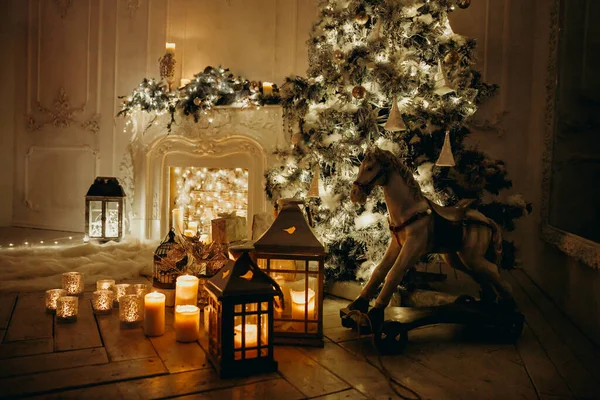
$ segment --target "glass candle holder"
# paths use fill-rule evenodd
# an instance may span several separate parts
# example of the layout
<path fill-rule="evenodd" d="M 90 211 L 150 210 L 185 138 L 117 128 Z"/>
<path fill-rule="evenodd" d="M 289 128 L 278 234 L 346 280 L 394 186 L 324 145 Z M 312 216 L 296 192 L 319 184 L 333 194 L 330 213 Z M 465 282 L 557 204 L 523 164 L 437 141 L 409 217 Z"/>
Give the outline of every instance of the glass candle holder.
<path fill-rule="evenodd" d="M 115 280 L 98 280 L 96 283 L 96 289 L 99 290 L 110 290 L 112 291 L 115 284 Z"/>
<path fill-rule="evenodd" d="M 113 306 L 113 297 L 114 295 L 112 290 L 98 290 L 93 292 L 92 303 L 93 309 L 96 314 L 110 314 L 112 310 Z"/>
<path fill-rule="evenodd" d="M 68 272 L 62 274 L 62 289 L 66 290 L 68 296 L 82 296 L 84 289 L 84 277 L 83 273 L 75 272 Z"/>
<path fill-rule="evenodd" d="M 113 307 L 118 308 L 119 306 L 119 301 L 121 297 L 128 294 L 128 288 L 132 285 L 128 284 L 115 284 L 113 287 Z"/>
<path fill-rule="evenodd" d="M 196 276 L 190 275 L 182 275 L 177 278 L 176 283 L 176 296 L 175 305 L 190 305 L 197 306 L 199 280 Z"/>
<path fill-rule="evenodd" d="M 200 318 L 198 306 L 188 305 L 179 305 L 175 307 L 175 314 L 174 327 L 176 335 L 176 340 L 180 342 L 193 342 L 198 339 L 199 331 L 199 324 Z"/>
<path fill-rule="evenodd" d="M 63 296 L 58 298 L 57 302 L 56 315 L 58 322 L 73 322 L 77 320 L 78 310 L 78 306 L 79 298 L 75 296 Z"/>
<path fill-rule="evenodd" d="M 55 313 L 56 311 L 58 298 L 68 295 L 67 294 L 66 290 L 62 289 L 50 289 L 45 292 L 45 301 L 46 311 L 49 313 Z"/>
<path fill-rule="evenodd" d="M 134 294 L 139 296 L 143 298 L 146 294 L 150 293 L 150 286 L 146 284 L 131 284 L 127 290 L 128 294 Z"/>
<path fill-rule="evenodd" d="M 122 296 L 119 300 L 119 318 L 121 327 L 126 329 L 140 327 L 143 320 L 143 306 L 144 298 L 133 294 L 129 294 Z"/>

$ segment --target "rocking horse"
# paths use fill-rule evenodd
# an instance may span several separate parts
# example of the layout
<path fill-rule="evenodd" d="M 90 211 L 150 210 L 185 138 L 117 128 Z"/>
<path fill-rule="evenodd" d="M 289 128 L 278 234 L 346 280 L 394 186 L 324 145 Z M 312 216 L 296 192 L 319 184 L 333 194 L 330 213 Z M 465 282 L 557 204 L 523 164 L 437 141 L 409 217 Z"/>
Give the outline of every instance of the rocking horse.
<path fill-rule="evenodd" d="M 496 223 L 477 210 L 469 208 L 474 200 L 464 200 L 451 207 L 439 206 L 424 197 L 409 168 L 389 151 L 373 148 L 366 153 L 351 192 L 351 200 L 356 203 L 364 204 L 375 186 L 382 186 L 389 215 L 389 227 L 392 237 L 384 256 L 357 298 L 347 308 L 340 310 L 343 326 L 357 329 L 362 333 L 374 333 L 376 345 L 388 353 L 402 351 L 407 341 L 407 331 L 420 326 L 437 323 L 452 323 L 493 326 L 502 331 L 505 337 L 515 339 L 520 335 L 523 324 L 523 316 L 516 309 L 509 284 L 500 277 L 497 263 L 501 255 L 501 233 Z M 467 274 L 481 286 L 481 300 L 477 301 L 469 296 L 460 296 L 454 303 L 445 306 L 417 308 L 397 307 L 387 307 L 407 271 L 425 254 L 439 253 L 450 266 Z M 369 309 L 369 302 L 383 282 L 383 287 L 376 299 L 374 307 Z"/>

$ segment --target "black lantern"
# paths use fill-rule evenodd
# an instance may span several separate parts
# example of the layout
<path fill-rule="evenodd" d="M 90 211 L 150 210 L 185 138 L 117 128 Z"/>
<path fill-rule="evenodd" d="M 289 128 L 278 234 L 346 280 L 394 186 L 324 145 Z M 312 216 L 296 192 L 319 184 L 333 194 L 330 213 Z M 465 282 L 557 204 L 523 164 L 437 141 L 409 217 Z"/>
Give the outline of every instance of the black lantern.
<path fill-rule="evenodd" d="M 154 252 L 153 279 L 153 286 L 162 289 L 175 289 L 176 281 L 177 277 L 182 274 L 184 269 L 188 262 L 187 254 L 184 247 L 176 239 L 175 231 L 171 229 L 167 236 Z"/>
<path fill-rule="evenodd" d="M 324 260 L 325 248 L 314 235 L 299 206 L 305 202 L 301 200 L 285 199 L 278 202 L 279 214 L 271 226 L 254 244 L 258 266 L 269 274 L 279 285 L 283 293 L 285 306 L 283 312 L 276 312 L 274 316 L 274 325 L 275 343 L 280 344 L 291 344 L 323 346 L 323 320 L 322 316 L 323 300 Z"/>
<path fill-rule="evenodd" d="M 275 296 L 281 297 L 281 293 L 276 283 L 256 266 L 246 251 L 236 261 L 230 260 L 217 274 L 207 281 L 205 286 L 209 299 L 209 309 L 208 356 L 221 378 L 249 375 L 256 373 L 271 372 L 278 370 L 273 354 L 273 317 Z"/>
<path fill-rule="evenodd" d="M 86 195 L 85 220 L 85 234 L 88 239 L 103 242 L 112 240 L 119 241 L 123 236 L 123 214 L 125 194 L 116 177 L 97 177 L 94 182 L 90 187 Z"/>

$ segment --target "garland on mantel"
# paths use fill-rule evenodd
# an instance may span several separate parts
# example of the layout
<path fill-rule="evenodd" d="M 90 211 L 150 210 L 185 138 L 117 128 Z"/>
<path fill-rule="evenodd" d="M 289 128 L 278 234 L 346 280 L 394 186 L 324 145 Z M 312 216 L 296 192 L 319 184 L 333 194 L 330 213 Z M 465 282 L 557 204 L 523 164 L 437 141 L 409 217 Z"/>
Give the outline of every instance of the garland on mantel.
<path fill-rule="evenodd" d="M 261 82 L 251 81 L 239 76 L 235 77 L 228 68 L 207 66 L 202 73 L 194 74 L 194 79 L 184 86 L 175 91 L 169 92 L 165 83 L 159 80 L 144 78 L 137 88 L 128 96 L 119 96 L 120 99 L 125 99 L 117 116 L 130 117 L 136 110 L 154 114 L 154 118 L 147 126 L 151 126 L 159 116 L 169 113 L 171 117 L 167 125 L 168 132 L 175 122 L 175 114 L 178 110 L 182 110 L 184 115 L 193 117 L 194 121 L 198 122 L 202 116 L 207 116 L 214 106 L 232 105 L 241 107 L 258 106 L 280 104 L 281 100 L 277 86 L 273 84 L 271 94 L 263 94 L 263 86 Z"/>

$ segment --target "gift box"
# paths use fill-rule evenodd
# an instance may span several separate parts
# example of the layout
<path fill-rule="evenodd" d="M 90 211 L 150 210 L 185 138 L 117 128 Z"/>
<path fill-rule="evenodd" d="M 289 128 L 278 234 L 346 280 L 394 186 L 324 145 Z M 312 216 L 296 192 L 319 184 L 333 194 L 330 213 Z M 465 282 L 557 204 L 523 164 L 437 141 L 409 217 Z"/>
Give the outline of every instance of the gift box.
<path fill-rule="evenodd" d="M 245 217 L 236 216 L 236 214 L 224 215 L 219 214 L 219 218 L 211 220 L 212 230 L 212 241 L 219 244 L 227 244 L 247 239 L 248 232 L 247 231 L 247 222 Z"/>

